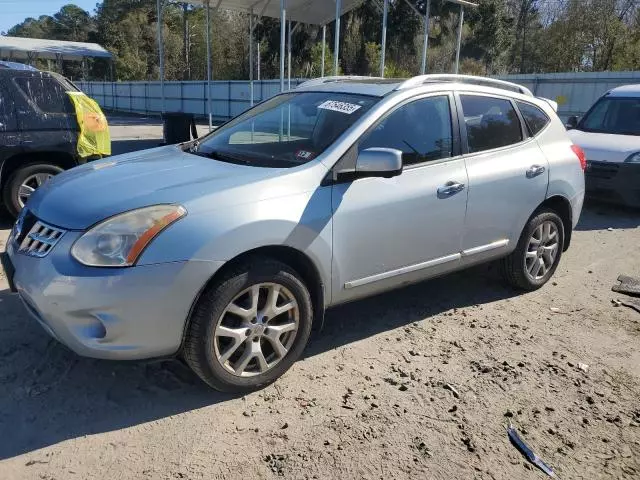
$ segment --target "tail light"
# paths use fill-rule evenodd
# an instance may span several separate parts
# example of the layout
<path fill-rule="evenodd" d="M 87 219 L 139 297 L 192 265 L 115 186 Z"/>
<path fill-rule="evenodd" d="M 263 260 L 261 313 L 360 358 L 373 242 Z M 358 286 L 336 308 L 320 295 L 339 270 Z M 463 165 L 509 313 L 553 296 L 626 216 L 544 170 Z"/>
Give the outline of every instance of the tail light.
<path fill-rule="evenodd" d="M 575 145 L 570 145 L 572 150 L 578 158 L 579 159 L 582 170 L 585 171 L 587 166 L 587 162 L 586 157 L 584 150 L 580 147 L 574 144 Z"/>

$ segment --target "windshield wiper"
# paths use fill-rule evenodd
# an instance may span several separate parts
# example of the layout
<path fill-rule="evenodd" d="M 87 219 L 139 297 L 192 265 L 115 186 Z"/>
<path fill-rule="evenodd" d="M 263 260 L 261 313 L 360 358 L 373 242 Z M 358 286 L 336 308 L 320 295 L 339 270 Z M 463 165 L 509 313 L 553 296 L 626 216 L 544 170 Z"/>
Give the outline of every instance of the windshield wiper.
<path fill-rule="evenodd" d="M 245 165 L 253 165 L 253 163 L 245 158 L 226 152 L 219 151 L 217 150 L 206 152 L 199 150 L 191 153 L 213 159 L 219 160 L 225 162 L 233 163 Z"/>

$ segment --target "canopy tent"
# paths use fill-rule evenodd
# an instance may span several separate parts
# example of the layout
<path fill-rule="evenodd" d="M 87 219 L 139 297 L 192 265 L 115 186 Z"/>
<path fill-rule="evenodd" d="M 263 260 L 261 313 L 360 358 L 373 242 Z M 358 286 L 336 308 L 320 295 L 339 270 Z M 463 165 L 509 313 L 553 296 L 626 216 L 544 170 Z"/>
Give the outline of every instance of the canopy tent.
<path fill-rule="evenodd" d="M 335 20 L 336 9 L 335 0 L 286 0 L 284 7 L 287 19 L 294 22 L 316 25 L 324 25 Z M 187 0 L 186 3 L 201 6 L 206 6 L 208 2 L 211 7 L 248 13 L 252 8 L 257 15 L 279 19 L 281 16 L 281 9 L 280 0 L 209 0 Z M 358 7 L 365 0 L 342 0 L 339 13 L 342 15 Z"/>
<path fill-rule="evenodd" d="M 340 35 L 340 16 L 360 6 L 365 0 L 184 0 L 182 2 L 204 7 L 206 11 L 207 68 L 209 128 L 212 128 L 211 88 L 210 13 L 212 6 L 216 12 L 219 8 L 235 11 L 245 12 L 250 15 L 249 35 L 250 91 L 250 104 L 253 105 L 253 45 L 254 15 L 280 19 L 281 30 L 280 41 L 280 89 L 284 92 L 285 80 L 285 44 L 288 45 L 288 83 L 289 89 L 291 84 L 291 36 L 297 26 L 292 28 L 292 22 L 304 23 L 322 26 L 322 47 L 321 76 L 324 77 L 325 71 L 326 25 L 335 20 L 334 51 L 334 59 L 333 74 L 338 75 Z M 426 74 L 429 30 L 429 21 L 431 0 L 426 0 L 425 12 L 421 13 L 410 0 L 404 0 L 424 21 L 424 39 L 421 60 L 421 73 Z M 381 11 L 383 17 L 380 68 L 380 76 L 384 78 L 387 21 L 389 0 L 373 0 L 373 4 Z M 439 0 L 460 5 L 460 11 L 457 38 L 455 73 L 458 73 L 464 14 L 464 7 L 478 7 L 469 0 Z M 162 33 L 162 8 L 163 0 L 157 0 L 158 20 L 158 38 L 160 73 L 160 81 L 162 86 L 164 81 L 164 59 Z M 163 107 L 164 109 L 164 89 L 161 85 Z"/>
<path fill-rule="evenodd" d="M 55 60 L 81 60 L 89 57 L 112 58 L 112 54 L 100 45 L 93 43 L 76 42 L 18 37 L 0 36 L 0 58 L 13 59 L 32 60 L 36 58 Z"/>
<path fill-rule="evenodd" d="M 100 45 L 93 43 L 76 42 L 42 39 L 4 36 L 0 36 L 0 59 L 15 60 L 26 60 L 29 65 L 36 59 L 55 60 L 61 69 L 62 60 L 81 61 L 83 68 L 83 76 L 86 78 L 88 72 L 86 58 L 104 58 L 111 62 L 113 55 Z"/>

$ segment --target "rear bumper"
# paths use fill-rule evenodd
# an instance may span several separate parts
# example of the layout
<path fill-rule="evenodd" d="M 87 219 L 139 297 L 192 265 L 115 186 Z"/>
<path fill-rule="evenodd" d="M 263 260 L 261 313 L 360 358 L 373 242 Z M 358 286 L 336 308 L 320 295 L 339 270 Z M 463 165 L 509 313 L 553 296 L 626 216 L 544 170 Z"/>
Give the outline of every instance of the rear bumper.
<path fill-rule="evenodd" d="M 585 180 L 586 194 L 588 198 L 640 208 L 640 164 L 634 163 L 624 163 L 602 162 L 589 161 L 585 176 Z"/>

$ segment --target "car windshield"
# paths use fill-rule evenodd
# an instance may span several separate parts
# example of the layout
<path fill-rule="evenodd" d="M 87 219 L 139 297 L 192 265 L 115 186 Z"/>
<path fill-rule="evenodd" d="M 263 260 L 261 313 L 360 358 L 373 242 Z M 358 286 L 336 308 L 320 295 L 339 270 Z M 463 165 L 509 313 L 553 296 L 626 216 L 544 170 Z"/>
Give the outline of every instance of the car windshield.
<path fill-rule="evenodd" d="M 306 163 L 314 159 L 326 149 L 343 133 L 368 111 L 380 99 L 364 95 L 311 92 L 293 92 L 273 97 L 225 124 L 201 141 L 199 145 L 191 150 L 195 154 L 206 156 L 223 161 L 263 167 L 290 167 Z"/>
<path fill-rule="evenodd" d="M 578 127 L 582 131 L 625 135 L 640 135 L 640 98 L 612 97 L 604 97 L 597 102 L 581 121 Z"/>

